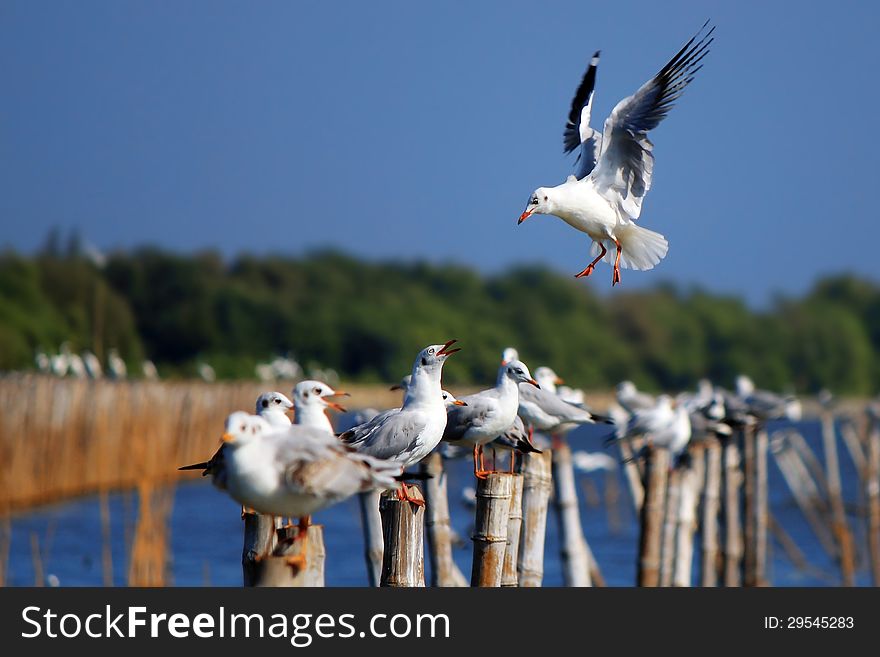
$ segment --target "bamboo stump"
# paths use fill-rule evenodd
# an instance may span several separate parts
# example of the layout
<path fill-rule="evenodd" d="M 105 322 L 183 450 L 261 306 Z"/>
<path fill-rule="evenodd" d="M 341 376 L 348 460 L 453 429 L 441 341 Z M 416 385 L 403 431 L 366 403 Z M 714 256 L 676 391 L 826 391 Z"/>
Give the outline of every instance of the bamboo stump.
<path fill-rule="evenodd" d="M 381 516 L 379 511 L 380 491 L 370 491 L 358 494 L 358 498 L 365 546 L 365 559 L 367 570 L 369 586 L 378 587 L 380 583 L 384 549 L 384 545 Z"/>
<path fill-rule="evenodd" d="M 381 587 L 425 587 L 423 550 L 425 507 L 405 500 L 399 500 L 396 489 L 383 492 L 379 505 L 382 523 L 384 540 L 383 561 L 380 583 Z M 418 486 L 406 485 L 409 497 L 415 499 L 424 499 Z"/>
<path fill-rule="evenodd" d="M 254 572 L 254 587 L 324 587 L 324 567 L 326 553 L 323 538 L 323 527 L 319 525 L 308 525 L 305 541 L 299 538 L 300 527 L 289 525 L 277 530 L 277 545 L 270 556 L 261 556 L 255 563 Z"/>
<path fill-rule="evenodd" d="M 687 587 L 691 586 L 693 563 L 694 537 L 697 525 L 697 509 L 699 501 L 699 494 L 703 477 L 703 447 L 693 447 L 691 451 L 691 466 L 682 472 L 680 486 L 680 499 L 677 517 L 675 558 L 672 585 L 678 587 Z"/>
<path fill-rule="evenodd" d="M 425 520 L 431 569 L 430 585 L 436 587 L 454 587 L 467 586 L 466 580 L 454 561 L 452 547 L 452 534 L 447 492 L 447 479 L 441 456 L 438 452 L 434 452 L 421 462 L 420 470 L 429 476 L 425 482 L 426 515 Z"/>
<path fill-rule="evenodd" d="M 559 441 L 552 451 L 552 477 L 554 488 L 554 507 L 558 520 L 560 533 L 561 557 L 564 585 L 570 587 L 591 587 L 590 566 L 590 559 L 581 525 L 571 450 L 566 443 Z"/>
<path fill-rule="evenodd" d="M 754 427 L 747 427 L 742 431 L 743 461 L 744 515 L 743 522 L 744 533 L 743 556 L 743 585 L 749 587 L 757 585 L 756 564 L 756 525 L 757 511 L 756 496 L 757 488 L 756 465 L 756 437 L 757 433 Z"/>
<path fill-rule="evenodd" d="M 667 479 L 670 462 L 670 455 L 667 449 L 648 445 L 645 449 L 646 456 L 645 477 L 645 497 L 641 512 L 638 572 L 637 577 L 637 585 L 645 587 L 658 587 L 660 582 L 660 570 L 661 548 Z"/>
<path fill-rule="evenodd" d="M 769 439 L 766 431 L 762 426 L 756 434 L 755 443 L 755 473 L 756 477 L 755 506 L 755 577 L 754 586 L 767 586 L 767 565 L 769 510 L 768 469 L 767 457 Z"/>
<path fill-rule="evenodd" d="M 840 563 L 843 586 L 855 586 L 855 562 L 854 547 L 851 534 L 847 525 L 845 510 L 842 496 L 840 474 L 833 415 L 827 410 L 822 413 L 822 434 L 825 456 L 826 474 L 832 517 L 832 532 L 840 551 Z"/>
<path fill-rule="evenodd" d="M 471 581 L 473 587 L 501 587 L 505 551 L 507 542 L 509 517 L 514 475 L 507 473 L 490 473 L 485 477 L 477 480 L 475 522 L 473 538 L 474 546 Z"/>
<path fill-rule="evenodd" d="M 701 586 L 708 587 L 716 587 L 718 580 L 719 532 L 718 522 L 721 494 L 721 470 L 722 453 L 721 444 L 714 438 L 706 447 L 706 476 L 702 512 L 702 561 Z"/>
<path fill-rule="evenodd" d="M 523 476 L 522 515 L 523 519 L 517 565 L 518 583 L 520 587 L 541 587 L 543 577 L 543 562 L 547 512 L 552 485 L 551 470 L 551 454 L 548 449 L 541 453 L 530 453 L 522 456 L 521 469 Z"/>
<path fill-rule="evenodd" d="M 676 467 L 668 473 L 667 481 L 664 520 L 662 537 L 660 571 L 660 587 L 668 587 L 672 584 L 675 556 L 676 534 L 679 520 L 682 470 Z"/>
<path fill-rule="evenodd" d="M 619 440 L 618 444 L 621 456 L 621 461 L 624 465 L 624 472 L 630 493 L 636 515 L 640 516 L 644 500 L 645 492 L 640 471 L 634 455 L 633 445 L 629 441 L 623 440 Z"/>
<path fill-rule="evenodd" d="M 873 582 L 874 586 L 880 586 L 880 432 L 877 425 L 877 420 L 872 418 L 868 426 L 866 475 L 865 480 L 868 511 L 868 536 L 869 556 Z"/>
<path fill-rule="evenodd" d="M 502 587 L 514 587 L 518 586 L 517 566 L 521 532 L 523 521 L 523 488 L 524 478 L 522 474 L 515 474 L 512 479 L 512 484 L 507 531 L 507 536 L 502 573 Z"/>
<path fill-rule="evenodd" d="M 256 586 L 259 573 L 261 569 L 259 565 L 261 558 L 268 556 L 275 544 L 275 522 L 272 516 L 261 514 L 251 511 L 242 511 L 242 517 L 244 525 L 244 532 L 242 558 L 243 578 L 243 586 L 248 587 Z"/>
<path fill-rule="evenodd" d="M 739 466 L 740 460 L 740 453 L 735 438 L 731 437 L 724 446 L 724 509 L 725 531 L 724 566 L 724 586 L 729 587 L 737 587 L 741 585 L 741 566 L 743 549 L 739 494 L 742 481 L 742 473 Z"/>

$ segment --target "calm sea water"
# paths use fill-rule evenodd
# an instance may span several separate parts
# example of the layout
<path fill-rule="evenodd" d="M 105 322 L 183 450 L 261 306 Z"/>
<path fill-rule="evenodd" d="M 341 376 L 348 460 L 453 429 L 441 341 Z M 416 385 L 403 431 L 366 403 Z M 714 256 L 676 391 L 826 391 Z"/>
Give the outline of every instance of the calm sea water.
<path fill-rule="evenodd" d="M 98 497 L 88 497 L 39 508 L 11 518 L 12 539 L 8 559 L 8 585 L 34 585 L 33 540 L 39 544 L 45 580 L 64 586 L 103 585 L 101 522 Z M 181 586 L 237 586 L 241 584 L 241 531 L 240 506 L 202 479 L 176 485 L 170 532 L 170 584 Z M 626 486 L 620 473 L 609 475 L 618 478 L 620 497 L 616 510 L 617 524 L 604 506 L 605 473 L 578 474 L 582 521 L 585 534 L 609 586 L 633 586 L 636 573 L 638 526 Z M 770 539 L 769 580 L 776 586 L 825 586 L 839 583 L 838 567 L 826 554 L 799 511 L 771 455 L 769 462 L 770 509 L 799 547 L 811 565 L 809 573 L 796 569 L 779 546 Z M 314 521 L 325 525 L 327 586 L 363 586 L 368 584 L 357 500 L 351 499 L 319 514 Z M 453 553 L 464 575 L 470 575 L 472 518 L 473 510 L 462 500 L 461 489 L 474 483 L 469 459 L 447 461 L 452 524 L 463 540 Z M 126 547 L 136 520 L 137 494 L 126 492 L 110 494 L 112 559 L 115 585 L 126 584 Z M 850 512 L 849 521 L 859 547 L 859 585 L 870 584 L 865 557 L 865 522 L 855 513 L 862 500 L 854 466 L 842 442 L 838 443 L 845 499 Z M 545 586 L 562 586 L 557 523 L 551 508 L 548 518 L 545 558 Z M 572 449 L 599 450 L 606 430 L 588 426 L 569 435 Z M 802 422 L 798 427 L 818 456 L 822 456 L 818 422 Z M 695 572 L 699 572 L 699 548 L 695 549 Z"/>

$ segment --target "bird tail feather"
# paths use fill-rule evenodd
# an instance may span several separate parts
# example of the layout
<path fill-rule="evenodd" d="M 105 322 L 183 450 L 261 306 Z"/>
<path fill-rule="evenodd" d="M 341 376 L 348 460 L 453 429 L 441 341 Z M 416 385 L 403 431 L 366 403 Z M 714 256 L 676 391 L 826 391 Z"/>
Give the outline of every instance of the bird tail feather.
<path fill-rule="evenodd" d="M 635 223 L 631 223 L 615 230 L 621 246 L 621 268 L 645 271 L 651 269 L 665 257 L 668 251 L 668 243 L 663 235 L 640 226 Z M 613 265 L 616 255 L 616 246 L 613 240 L 605 240 L 604 243 L 607 253 L 603 259 Z M 593 253 L 599 253 L 598 243 L 593 243 Z"/>

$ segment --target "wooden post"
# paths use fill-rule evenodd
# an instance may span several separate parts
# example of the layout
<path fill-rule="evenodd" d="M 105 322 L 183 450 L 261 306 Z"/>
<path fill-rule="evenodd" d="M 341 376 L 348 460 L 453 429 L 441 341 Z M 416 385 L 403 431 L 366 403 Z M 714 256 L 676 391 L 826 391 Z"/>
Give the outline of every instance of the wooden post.
<path fill-rule="evenodd" d="M 757 511 L 756 494 L 757 490 L 756 443 L 756 437 L 758 430 L 752 426 L 747 426 L 742 430 L 744 507 L 743 520 L 744 535 L 743 554 L 743 585 L 748 587 L 756 586 L 757 541 L 756 526 Z"/>
<path fill-rule="evenodd" d="M 720 442 L 716 439 L 711 439 L 706 448 L 706 476 L 703 501 L 702 526 L 702 536 L 701 585 L 705 587 L 717 587 L 718 577 L 719 533 L 718 522 L 721 494 L 721 472 L 722 448 Z"/>
<path fill-rule="evenodd" d="M 840 430 L 841 436 L 854 464 L 860 480 L 863 484 L 866 480 L 868 472 L 868 456 L 865 450 L 865 446 L 859 438 L 859 433 L 851 420 L 841 425 Z"/>
<path fill-rule="evenodd" d="M 323 527 L 319 525 L 308 525 L 305 541 L 298 538 L 301 527 L 290 525 L 277 529 L 277 543 L 271 555 L 265 555 L 256 562 L 253 570 L 255 578 L 253 586 L 260 587 L 324 587 L 324 567 L 326 553 L 323 538 Z"/>
<path fill-rule="evenodd" d="M 244 527 L 243 548 L 242 552 L 243 586 L 250 587 L 256 586 L 258 574 L 261 570 L 259 563 L 261 559 L 268 556 L 275 546 L 275 522 L 273 517 L 251 511 L 242 510 L 242 516 Z"/>
<path fill-rule="evenodd" d="M 767 455 L 769 439 L 765 428 L 761 427 L 756 433 L 755 440 L 755 517 L 754 521 L 755 541 L 755 555 L 754 586 L 764 586 L 768 585 L 767 578 L 768 523 L 769 507 L 768 472 Z"/>
<path fill-rule="evenodd" d="M 694 535 L 697 525 L 697 510 L 704 469 L 703 448 L 693 446 L 690 450 L 691 458 L 691 465 L 682 472 L 680 487 L 681 492 L 677 519 L 675 561 L 672 584 L 677 587 L 691 587 L 692 577 L 694 541 Z"/>
<path fill-rule="evenodd" d="M 724 509 L 725 531 L 724 570 L 724 585 L 728 587 L 736 587 L 741 585 L 742 537 L 742 529 L 740 519 L 740 507 L 739 491 L 742 481 L 742 473 L 739 466 L 740 460 L 739 448 L 735 437 L 730 437 L 724 447 Z"/>
<path fill-rule="evenodd" d="M 425 508 L 404 500 L 399 500 L 396 489 L 383 492 L 379 506 L 381 515 L 384 539 L 383 562 L 380 584 L 383 587 L 425 587 L 423 553 Z M 406 484 L 409 498 L 423 499 L 422 493 L 417 486 Z"/>
<path fill-rule="evenodd" d="M 501 583 L 507 537 L 513 475 L 508 473 L 491 473 L 478 480 L 476 492 L 476 504 L 474 534 L 472 538 L 474 546 L 471 581 L 471 587 L 500 587 Z"/>
<path fill-rule="evenodd" d="M 660 576 L 660 587 L 669 587 L 672 583 L 675 558 L 675 551 L 676 532 L 680 508 L 681 482 L 682 472 L 678 467 L 668 472 L 661 549 Z"/>
<path fill-rule="evenodd" d="M 375 490 L 361 493 L 358 496 L 365 550 L 364 554 L 368 577 L 370 587 L 379 587 L 383 560 L 384 544 L 381 515 L 379 510 L 380 491 Z"/>
<path fill-rule="evenodd" d="M 664 515 L 666 486 L 670 460 L 669 450 L 649 445 L 645 448 L 646 454 L 645 481 L 644 487 L 645 497 L 641 512 L 641 526 L 637 584 L 646 587 L 657 587 L 660 582 L 660 566 L 662 531 Z"/>
<path fill-rule="evenodd" d="M 624 472 L 631 495 L 636 515 L 642 514 L 641 513 L 645 493 L 639 468 L 634 456 L 633 447 L 631 443 L 625 440 L 620 440 L 618 443 L 621 455 L 621 459 L 624 464 Z"/>
<path fill-rule="evenodd" d="M 868 542 L 873 585 L 880 586 L 880 429 L 876 418 L 871 418 L 868 424 L 867 442 L 866 495 L 868 510 Z"/>
<path fill-rule="evenodd" d="M 517 565 L 523 517 L 522 501 L 523 493 L 523 474 L 515 474 L 512 479 L 512 485 L 507 532 L 507 536 L 502 573 L 501 587 L 518 587 Z"/>
<path fill-rule="evenodd" d="M 566 442 L 559 440 L 552 451 L 552 476 L 554 488 L 553 506 L 557 516 L 560 533 L 561 556 L 564 585 L 571 587 L 591 587 L 590 570 L 590 560 L 586 547 L 580 517 L 571 451 Z"/>
<path fill-rule="evenodd" d="M 430 585 L 437 587 L 467 586 L 465 578 L 453 560 L 452 545 L 452 534 L 447 492 L 447 480 L 440 453 L 435 451 L 420 463 L 420 471 L 430 477 L 425 480 L 426 515 L 425 520 L 431 569 Z"/>
<path fill-rule="evenodd" d="M 822 414 L 822 434 L 825 456 L 826 474 L 832 517 L 832 531 L 840 550 L 840 563 L 843 586 L 855 586 L 855 566 L 854 547 L 851 534 L 847 525 L 844 505 L 842 496 L 840 474 L 833 415 L 826 409 Z"/>
<path fill-rule="evenodd" d="M 543 562 L 547 512 L 552 483 L 551 474 L 551 454 L 549 449 L 540 454 L 532 453 L 522 455 L 521 468 L 523 479 L 522 514 L 523 518 L 517 567 L 519 587 L 540 587 L 543 579 Z"/>

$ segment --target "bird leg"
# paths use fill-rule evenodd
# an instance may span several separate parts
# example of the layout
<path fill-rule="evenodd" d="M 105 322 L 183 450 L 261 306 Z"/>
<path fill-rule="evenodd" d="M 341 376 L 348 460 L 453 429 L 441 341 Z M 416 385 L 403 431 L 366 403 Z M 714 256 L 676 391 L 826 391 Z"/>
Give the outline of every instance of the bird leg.
<path fill-rule="evenodd" d="M 619 262 L 620 263 L 622 252 L 622 248 L 620 242 L 616 239 L 614 239 L 617 248 L 616 255 L 613 272 L 612 281 L 612 287 L 621 281 Z"/>
<path fill-rule="evenodd" d="M 607 254 L 607 250 L 602 242 L 596 242 L 600 245 L 601 252 L 587 267 L 577 274 L 575 274 L 575 278 L 586 277 L 590 276 L 593 272 L 595 265 Z"/>
<path fill-rule="evenodd" d="M 295 576 L 307 566 L 308 531 L 311 523 L 310 516 L 299 517 L 298 524 L 298 530 L 294 542 L 301 541 L 301 547 L 299 553 L 294 555 L 289 555 L 285 557 L 285 562 L 293 571 L 293 576 Z"/>
<path fill-rule="evenodd" d="M 401 481 L 400 486 L 397 492 L 397 496 L 399 501 L 405 501 L 416 505 L 417 506 L 424 507 L 426 502 L 422 499 L 416 498 L 409 496 L 407 488 L 405 483 Z"/>
<path fill-rule="evenodd" d="M 485 469 L 483 458 L 483 445 L 479 445 L 474 447 L 474 466 L 475 464 L 474 475 L 479 479 L 485 479 L 490 472 Z M 478 466 L 477 459 L 479 456 L 479 464 Z"/>
<path fill-rule="evenodd" d="M 514 449 L 515 450 L 511 450 L 510 460 L 510 464 L 509 473 L 513 474 L 515 469 L 516 457 L 516 450 Z"/>

